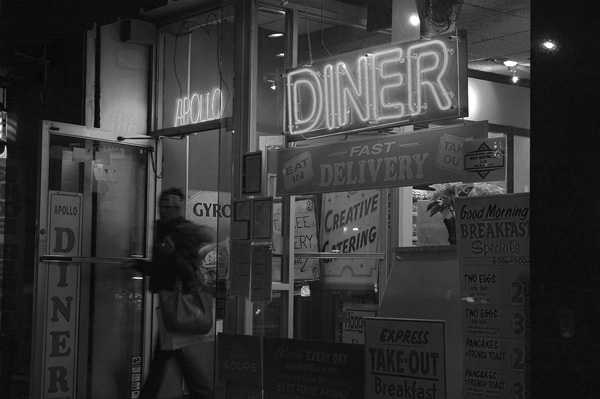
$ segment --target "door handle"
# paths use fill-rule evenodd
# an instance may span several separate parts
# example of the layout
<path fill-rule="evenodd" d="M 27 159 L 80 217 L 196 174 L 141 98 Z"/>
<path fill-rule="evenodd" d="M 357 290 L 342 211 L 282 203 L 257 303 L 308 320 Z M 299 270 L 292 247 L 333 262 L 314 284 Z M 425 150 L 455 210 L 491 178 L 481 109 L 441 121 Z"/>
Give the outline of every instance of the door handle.
<path fill-rule="evenodd" d="M 149 259 L 138 256 L 126 257 L 87 257 L 75 256 L 53 255 L 44 255 L 40 257 L 40 262 L 46 262 L 50 263 L 55 262 L 63 262 L 86 263 L 121 263 L 128 262 L 134 259 L 149 260 Z"/>

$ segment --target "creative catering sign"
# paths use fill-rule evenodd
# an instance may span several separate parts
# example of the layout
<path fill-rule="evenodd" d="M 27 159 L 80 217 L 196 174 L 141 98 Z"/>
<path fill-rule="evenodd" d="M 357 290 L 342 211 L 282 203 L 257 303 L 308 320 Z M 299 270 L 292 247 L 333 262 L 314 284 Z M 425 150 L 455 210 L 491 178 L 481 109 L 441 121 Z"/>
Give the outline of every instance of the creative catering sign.
<path fill-rule="evenodd" d="M 378 188 L 421 185 L 447 181 L 456 181 L 462 179 L 463 163 L 463 145 L 466 139 L 483 139 L 487 134 L 487 121 L 466 125 L 457 125 L 449 127 L 423 130 L 409 134 L 383 136 L 377 139 L 346 141 L 316 146 L 291 148 L 278 151 L 277 195 L 296 195 L 307 193 L 350 191 Z"/>
<path fill-rule="evenodd" d="M 376 253 L 378 248 L 380 233 L 378 228 L 380 223 L 382 199 L 380 190 L 359 190 L 361 191 L 325 193 L 323 197 L 321 232 L 321 251 L 326 252 L 338 250 L 343 253 Z M 377 281 L 377 259 L 356 259 L 338 258 L 338 259 L 322 259 L 322 269 L 324 280 L 328 283 L 372 284 Z"/>
<path fill-rule="evenodd" d="M 311 133 L 326 134 L 354 130 L 364 130 L 393 125 L 409 124 L 440 119 L 467 116 L 466 38 L 446 35 L 426 40 L 379 47 L 346 54 L 327 61 L 287 71 L 285 77 L 288 133 L 293 136 Z"/>

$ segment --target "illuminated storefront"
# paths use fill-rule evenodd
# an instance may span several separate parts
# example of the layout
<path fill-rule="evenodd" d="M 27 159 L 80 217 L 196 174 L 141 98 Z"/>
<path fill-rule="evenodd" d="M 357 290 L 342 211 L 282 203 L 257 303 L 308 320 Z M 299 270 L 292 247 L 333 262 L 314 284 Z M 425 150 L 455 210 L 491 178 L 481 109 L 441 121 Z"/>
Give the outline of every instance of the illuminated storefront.
<path fill-rule="evenodd" d="M 481 105 L 472 102 L 469 94 L 480 87 L 466 76 L 466 32 L 430 37 L 427 41 L 388 30 L 369 32 L 350 23 L 334 6 L 329 15 L 327 32 L 303 32 L 303 24 L 321 19 L 319 12 L 267 2 L 203 12 L 158 28 L 160 62 L 155 135 L 172 138 L 162 140 L 164 184 L 186 186 L 190 200 L 188 216 L 202 221 L 194 211 L 212 203 L 220 244 L 215 250 L 218 281 L 217 312 L 222 341 L 219 364 L 221 391 L 251 393 L 264 388 L 265 396 L 301 393 L 326 396 L 325 388 L 341 394 L 349 393 L 348 381 L 339 374 L 343 368 L 334 368 L 334 359 L 346 358 L 356 362 L 361 356 L 343 346 L 319 348 L 317 357 L 328 366 L 322 378 L 340 378 L 339 384 L 329 388 L 310 376 L 317 358 L 298 360 L 292 353 L 305 351 L 307 343 L 365 344 L 367 318 L 378 316 L 386 292 L 391 295 L 400 288 L 392 271 L 398 269 L 396 256 L 407 246 L 423 252 L 427 246 L 418 247 L 416 194 L 436 183 L 462 181 L 463 142 L 496 137 L 513 151 L 528 146 L 528 139 L 505 135 L 507 122 L 498 120 Z M 427 326 L 435 340 L 430 351 L 448 364 L 459 355 L 462 343 L 459 320 L 446 321 L 445 337 L 438 324 Z M 499 184 L 511 192 L 528 192 L 528 170 L 520 171 L 513 152 Z M 436 383 L 450 397 L 464 388 L 460 383 L 461 361 L 443 369 L 446 376 Z M 292 370 L 274 379 L 270 374 L 257 382 L 253 376 L 259 369 L 269 370 L 274 362 L 284 362 Z M 243 349 L 238 344 L 251 336 L 266 349 L 261 353 Z M 234 39 L 247 44 L 249 52 L 225 50 Z M 230 374 L 241 356 L 254 367 Z M 457 254 L 443 236 L 437 253 Z M 304 385 L 293 379 L 300 368 L 305 371 Z M 410 308 L 432 315 L 413 303 Z M 323 34 L 323 44 L 315 45 L 317 36 Z M 522 111 L 527 114 L 528 99 L 524 99 Z M 458 302 L 448 310 L 455 316 Z M 499 102 L 509 102 L 511 93 Z M 528 122 L 519 127 L 528 132 Z M 394 315 L 386 306 L 385 315 Z"/>
<path fill-rule="evenodd" d="M 430 231 L 419 228 L 432 184 L 463 181 L 463 157 L 469 140 L 481 145 L 470 151 L 473 169 L 489 158 L 503 165 L 497 182 L 507 193 L 523 195 L 529 191 L 529 88 L 490 83 L 467 77 L 465 30 L 421 38 L 396 26 L 369 30 L 364 7 L 342 6 L 339 2 L 213 1 L 182 12 L 170 12 L 135 23 L 119 21 L 87 33 L 90 44 L 103 46 L 87 53 L 87 87 L 86 123 L 98 125 L 94 140 L 110 140 L 110 146 L 86 139 L 87 129 L 69 137 L 64 126 L 45 124 L 44 134 L 53 135 L 44 154 L 50 161 L 52 199 L 72 200 L 61 191 L 84 191 L 82 211 L 99 231 L 81 235 L 99 240 L 85 249 L 99 249 L 118 257 L 145 257 L 156 211 L 153 198 L 162 188 L 181 187 L 187 195 L 186 218 L 216 229 L 218 241 L 202 252 L 202 262 L 214 280 L 216 324 L 202 346 L 203 365 L 216 397 L 240 394 L 280 398 L 295 394 L 316 397 L 363 397 L 362 386 L 389 395 L 400 392 L 400 385 L 378 375 L 391 368 L 409 370 L 411 378 L 434 381 L 420 386 L 425 394 L 451 398 L 463 388 L 463 347 L 459 283 L 446 290 L 453 305 L 441 304 L 433 291 L 457 276 L 458 250 L 450 244 L 440 216 L 424 219 Z M 34 355 L 33 391 L 50 399 L 75 393 L 92 397 L 108 393 L 136 397 L 150 362 L 156 305 L 139 275 L 118 269 L 114 258 L 108 264 L 74 273 L 73 262 L 64 262 L 40 279 L 45 286 L 35 305 L 47 312 L 36 315 L 35 348 L 45 349 Z M 389 341 L 419 345 L 389 358 L 367 332 L 370 319 L 378 317 L 383 321 L 372 324 Z M 437 280 L 413 293 L 409 278 L 430 278 L 420 267 L 433 259 L 451 267 L 440 269 Z M 470 298 L 487 298 L 492 278 L 475 268 Z M 481 383 L 475 356 L 484 356 L 473 343 L 468 372 L 474 384 Z M 179 395 L 185 389 L 176 378 L 161 391 L 163 397 Z M 118 240 L 125 229 L 109 229 L 136 218 L 131 240 Z M 408 259 L 413 275 L 400 274 L 399 262 Z M 108 320 L 126 320 L 118 331 L 107 330 Z M 116 200 L 137 193 L 132 209 Z M 389 332 L 407 329 L 421 331 L 408 337 Z M 62 175 L 81 171 L 77 185 Z M 364 371 L 371 361 L 373 378 L 365 383 Z M 521 368 L 505 381 L 521 383 Z M 397 10 L 390 16 L 399 21 L 408 10 Z M 50 252 L 40 263 L 58 262 Z M 24 355 L 17 365 L 27 369 L 29 360 Z M 89 210 L 94 206 L 102 211 L 93 219 Z M 517 355 L 524 345 L 519 340 L 512 353 Z M 131 169 L 115 170 L 127 160 Z M 387 320 L 411 317 L 419 322 Z M 498 384 L 493 394 L 507 394 Z M 495 243 L 476 243 L 489 250 Z M 60 236 L 49 235 L 61 248 Z M 527 269 L 516 274 L 525 281 Z M 63 219 L 49 219 L 52 227 Z M 467 308 L 472 316 L 480 310 Z"/>

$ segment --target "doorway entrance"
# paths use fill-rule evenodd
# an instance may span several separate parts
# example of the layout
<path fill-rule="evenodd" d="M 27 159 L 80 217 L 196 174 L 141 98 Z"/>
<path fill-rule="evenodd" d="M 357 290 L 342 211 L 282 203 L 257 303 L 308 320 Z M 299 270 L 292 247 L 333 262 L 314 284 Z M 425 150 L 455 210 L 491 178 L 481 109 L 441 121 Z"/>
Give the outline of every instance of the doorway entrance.
<path fill-rule="evenodd" d="M 149 328 L 145 328 L 149 317 L 144 280 L 131 269 L 122 267 L 132 260 L 149 258 L 149 235 L 154 207 L 154 182 L 151 170 L 154 141 L 141 136 L 139 140 L 128 140 L 126 145 L 113 133 L 72 125 L 44 122 L 42 132 L 42 163 L 38 239 L 39 266 L 37 274 L 36 319 L 32 397 L 49 398 L 69 397 L 88 398 L 133 398 L 139 395 L 145 362 L 149 361 Z"/>

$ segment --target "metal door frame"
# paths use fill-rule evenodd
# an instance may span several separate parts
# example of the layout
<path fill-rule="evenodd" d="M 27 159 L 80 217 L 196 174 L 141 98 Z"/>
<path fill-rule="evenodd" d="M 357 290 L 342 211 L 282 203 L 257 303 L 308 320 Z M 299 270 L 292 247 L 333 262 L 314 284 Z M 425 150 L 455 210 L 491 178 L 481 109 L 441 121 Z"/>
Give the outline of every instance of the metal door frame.
<path fill-rule="evenodd" d="M 123 138 L 117 133 L 88 127 L 42 120 L 41 145 L 38 203 L 39 212 L 36 217 L 36 232 L 37 244 L 35 258 L 39 261 L 34 280 L 34 303 L 32 341 L 31 377 L 30 390 L 32 397 L 45 398 L 43 383 L 45 370 L 41 367 L 45 365 L 46 345 L 45 327 L 47 312 L 47 286 L 48 276 L 44 264 L 51 262 L 91 263 L 95 262 L 112 263 L 122 263 L 130 258 L 93 258 L 88 256 L 74 257 L 46 256 L 46 250 L 48 243 L 49 181 L 50 135 L 71 136 L 75 138 L 93 140 L 149 149 L 147 184 L 146 244 L 145 253 L 150 255 L 154 217 L 157 180 L 153 170 L 161 170 L 161 165 L 153 164 L 161 162 L 159 156 L 152 156 L 156 151 L 156 141 L 148 136 L 129 134 L 127 143 L 123 143 Z M 147 374 L 152 351 L 152 331 L 151 326 L 152 314 L 152 295 L 146 295 L 144 304 L 143 369 L 142 375 Z M 71 387 L 74 397 L 86 397 L 86 376 L 76 376 L 77 387 Z M 89 237 L 86 245 L 85 236 L 82 245 L 82 253 L 90 255 Z M 88 206 L 82 219 L 91 217 L 89 213 L 91 211 Z M 79 362 L 82 358 L 81 353 L 75 353 L 75 361 Z M 82 368 L 82 364 L 76 364 L 75 369 L 77 373 Z M 79 348 L 73 348 L 76 352 Z"/>

